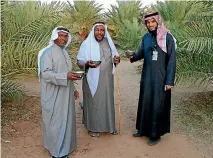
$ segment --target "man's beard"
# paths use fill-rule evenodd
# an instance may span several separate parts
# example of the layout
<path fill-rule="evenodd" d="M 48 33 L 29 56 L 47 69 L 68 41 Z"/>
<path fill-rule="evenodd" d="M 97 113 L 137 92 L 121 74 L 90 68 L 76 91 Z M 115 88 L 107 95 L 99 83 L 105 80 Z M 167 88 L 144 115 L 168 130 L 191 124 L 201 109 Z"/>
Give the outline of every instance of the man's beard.
<path fill-rule="evenodd" d="M 104 38 L 104 37 L 101 39 L 100 40 L 95 37 L 96 41 L 101 42 Z"/>
<path fill-rule="evenodd" d="M 156 29 L 152 31 L 148 29 L 148 30 L 150 34 L 151 32 L 152 36 L 157 36 L 157 27 Z"/>
<path fill-rule="evenodd" d="M 152 36 L 157 36 L 157 28 L 159 27 L 154 28 L 156 29 L 151 31 L 147 26 L 148 32 L 152 34 Z"/>

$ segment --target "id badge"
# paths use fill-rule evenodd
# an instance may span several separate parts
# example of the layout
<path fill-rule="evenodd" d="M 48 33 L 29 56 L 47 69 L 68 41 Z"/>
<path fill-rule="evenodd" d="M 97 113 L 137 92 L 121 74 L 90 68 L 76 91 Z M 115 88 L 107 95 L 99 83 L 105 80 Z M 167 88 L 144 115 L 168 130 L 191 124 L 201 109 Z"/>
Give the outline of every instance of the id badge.
<path fill-rule="evenodd" d="M 155 49 L 153 52 L 152 59 L 153 61 L 157 61 L 158 55 L 158 53 Z"/>

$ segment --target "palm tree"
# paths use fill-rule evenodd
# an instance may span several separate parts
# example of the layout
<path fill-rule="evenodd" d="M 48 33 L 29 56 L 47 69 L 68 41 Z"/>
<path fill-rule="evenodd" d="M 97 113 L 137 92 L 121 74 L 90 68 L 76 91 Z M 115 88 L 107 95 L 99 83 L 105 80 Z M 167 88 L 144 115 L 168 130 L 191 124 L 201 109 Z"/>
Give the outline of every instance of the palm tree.
<path fill-rule="evenodd" d="M 164 20 L 166 25 L 177 39 L 178 48 L 177 51 L 177 83 L 187 83 L 185 82 L 191 83 L 191 85 L 207 85 L 211 82 L 213 75 L 213 33 L 213 2 L 187 1 L 183 2 L 175 1 L 168 1 L 164 2 L 158 2 L 156 6 L 152 6 L 158 11 L 159 11 Z M 212 5 L 208 4 L 211 3 Z"/>
<path fill-rule="evenodd" d="M 125 20 L 131 20 L 129 21 L 133 22 L 133 17 L 134 17 L 140 21 L 141 17 L 141 16 L 143 13 L 143 9 L 141 9 L 142 5 L 140 1 L 134 0 L 136 1 L 117 1 L 118 5 L 111 5 L 111 10 L 110 8 L 106 14 L 106 15 L 109 19 L 108 23 L 109 22 L 119 26 L 124 23 Z"/>
<path fill-rule="evenodd" d="M 72 2 L 75 3 L 72 5 L 70 1 L 67 1 L 68 3 L 64 13 L 64 21 L 66 26 L 71 29 L 72 33 L 73 34 L 74 34 L 81 37 L 82 40 L 85 39 L 85 38 L 90 31 L 92 27 L 93 23 L 94 23 L 100 20 L 104 20 L 103 19 L 101 15 L 102 5 L 95 3 L 95 1 L 76 1 Z"/>
<path fill-rule="evenodd" d="M 140 45 L 141 41 L 142 38 L 145 33 L 145 28 L 144 30 L 136 17 L 133 17 L 132 21 L 128 20 L 123 20 L 123 25 L 120 26 L 120 30 L 117 37 L 115 42 L 122 50 L 126 50 L 128 49 L 136 51 L 137 50 L 139 45 Z"/>
<path fill-rule="evenodd" d="M 28 74 L 37 74 L 37 54 L 41 48 L 45 47 L 48 43 L 50 37 L 50 33 L 53 28 L 59 21 L 58 17 L 59 13 L 64 7 L 64 3 L 57 2 L 53 2 L 49 4 L 38 2 L 29 1 L 23 2 L 14 1 L 9 2 L 5 1 L 4 3 L 1 3 L 2 11 L 2 15 L 3 19 L 1 23 L 3 24 L 1 32 L 2 50 L 1 60 L 2 78 L 1 83 L 2 87 L 2 101 L 12 100 L 21 98 L 23 94 L 22 91 L 22 86 L 14 80 L 22 75 L 26 76 Z"/>
<path fill-rule="evenodd" d="M 76 61 L 76 55 L 82 41 L 86 38 L 90 31 L 94 23 L 98 21 L 103 21 L 103 17 L 101 12 L 102 10 L 102 5 L 98 4 L 94 1 L 74 1 L 72 5 L 70 1 L 67 1 L 68 3 L 62 14 L 64 26 L 65 26 L 70 29 L 72 36 L 72 41 L 70 46 L 71 50 L 69 53 L 72 59 L 73 63 L 73 69 L 78 69 L 78 67 Z"/>
<path fill-rule="evenodd" d="M 144 33 L 144 29 L 142 28 L 140 23 L 141 21 L 141 16 L 143 16 L 143 11 L 141 2 L 136 0 L 137 1 L 117 1 L 117 5 L 111 5 L 111 10 L 110 8 L 106 14 L 105 12 L 106 20 L 107 18 L 108 29 L 114 40 L 116 45 L 122 50 L 131 49 L 132 49 L 136 50 L 139 45 L 139 44 Z"/>

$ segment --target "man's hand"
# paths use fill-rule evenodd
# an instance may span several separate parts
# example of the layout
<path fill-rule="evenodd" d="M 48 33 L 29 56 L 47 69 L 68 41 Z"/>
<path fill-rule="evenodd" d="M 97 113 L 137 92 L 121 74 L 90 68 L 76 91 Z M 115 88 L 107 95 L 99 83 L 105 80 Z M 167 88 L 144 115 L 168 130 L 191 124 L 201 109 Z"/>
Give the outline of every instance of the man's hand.
<path fill-rule="evenodd" d="M 80 76 L 71 72 L 68 72 L 67 75 L 67 79 L 72 80 L 80 80 L 82 78 Z"/>
<path fill-rule="evenodd" d="M 74 92 L 74 97 L 76 101 L 79 97 L 79 93 L 76 89 Z"/>
<path fill-rule="evenodd" d="M 99 65 L 97 66 L 96 64 L 92 64 L 91 61 L 87 61 L 86 66 L 86 67 L 91 68 L 95 68 L 99 67 Z"/>
<path fill-rule="evenodd" d="M 174 86 L 169 85 L 165 85 L 165 91 L 168 90 L 170 90 L 174 88 Z"/>
<path fill-rule="evenodd" d="M 134 53 L 133 51 L 127 50 L 125 53 L 127 58 L 130 59 L 133 57 Z"/>
<path fill-rule="evenodd" d="M 120 62 L 120 57 L 118 56 L 114 56 L 114 62 L 115 64 L 119 64 Z"/>

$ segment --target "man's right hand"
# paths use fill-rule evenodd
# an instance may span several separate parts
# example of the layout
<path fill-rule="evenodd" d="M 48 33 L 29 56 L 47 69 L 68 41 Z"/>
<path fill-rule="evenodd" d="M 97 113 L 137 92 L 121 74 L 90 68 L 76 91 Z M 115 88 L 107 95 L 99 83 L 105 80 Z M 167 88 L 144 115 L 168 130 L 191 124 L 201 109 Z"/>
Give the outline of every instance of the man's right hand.
<path fill-rule="evenodd" d="M 91 68 L 96 68 L 99 67 L 95 65 L 97 64 L 92 64 L 91 61 L 87 61 L 86 66 L 86 67 Z"/>
<path fill-rule="evenodd" d="M 71 72 L 68 72 L 67 74 L 67 78 L 70 80 L 80 80 L 81 78 L 82 77 L 78 77 L 80 76 Z"/>
<path fill-rule="evenodd" d="M 128 49 L 125 53 L 127 58 L 130 59 L 133 57 L 134 52 L 129 50 Z"/>

